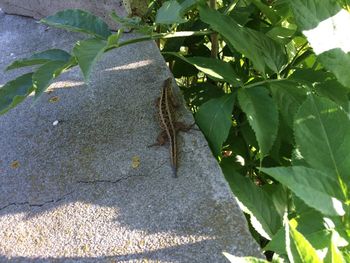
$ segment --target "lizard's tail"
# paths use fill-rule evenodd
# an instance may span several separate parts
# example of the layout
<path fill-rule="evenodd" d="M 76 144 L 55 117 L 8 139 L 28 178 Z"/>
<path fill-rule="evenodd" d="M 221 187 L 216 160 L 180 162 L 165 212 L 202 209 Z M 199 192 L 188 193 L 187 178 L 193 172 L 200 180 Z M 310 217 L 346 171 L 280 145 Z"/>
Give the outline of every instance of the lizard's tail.
<path fill-rule="evenodd" d="M 174 178 L 177 178 L 177 167 L 173 165 L 172 166 L 173 174 Z"/>

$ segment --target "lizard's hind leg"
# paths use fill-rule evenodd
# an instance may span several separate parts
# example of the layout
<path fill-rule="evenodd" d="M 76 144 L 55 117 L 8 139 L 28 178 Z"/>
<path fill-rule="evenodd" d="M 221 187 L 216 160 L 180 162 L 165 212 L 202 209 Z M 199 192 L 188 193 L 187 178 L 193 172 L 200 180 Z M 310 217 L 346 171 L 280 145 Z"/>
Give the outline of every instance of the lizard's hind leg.
<path fill-rule="evenodd" d="M 162 131 L 158 136 L 155 143 L 152 144 L 147 147 L 161 146 L 165 144 L 168 140 L 167 134 L 165 130 L 162 130 Z"/>

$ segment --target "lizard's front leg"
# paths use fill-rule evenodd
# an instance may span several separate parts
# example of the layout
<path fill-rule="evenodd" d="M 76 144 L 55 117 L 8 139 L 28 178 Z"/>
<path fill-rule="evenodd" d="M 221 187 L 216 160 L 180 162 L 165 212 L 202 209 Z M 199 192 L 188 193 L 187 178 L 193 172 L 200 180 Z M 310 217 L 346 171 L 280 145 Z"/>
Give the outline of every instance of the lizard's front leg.
<path fill-rule="evenodd" d="M 177 132 L 178 131 L 186 132 L 192 129 L 195 124 L 195 123 L 189 125 L 185 123 L 181 122 L 175 122 L 174 126 Z"/>

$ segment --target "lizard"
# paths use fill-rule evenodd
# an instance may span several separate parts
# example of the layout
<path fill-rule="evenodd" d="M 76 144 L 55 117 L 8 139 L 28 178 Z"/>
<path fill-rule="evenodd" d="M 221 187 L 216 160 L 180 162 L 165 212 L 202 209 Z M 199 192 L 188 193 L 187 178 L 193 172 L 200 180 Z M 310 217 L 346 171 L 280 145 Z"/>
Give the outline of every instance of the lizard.
<path fill-rule="evenodd" d="M 172 88 L 172 78 L 170 77 L 164 81 L 161 91 L 160 97 L 156 100 L 156 104 L 158 115 L 159 122 L 161 130 L 162 130 L 158 136 L 156 141 L 157 142 L 149 146 L 161 145 L 165 144 L 165 142 L 169 141 L 169 145 L 171 166 L 173 171 L 174 177 L 177 177 L 178 160 L 177 137 L 177 131 L 187 131 L 195 124 L 189 125 L 175 121 L 174 111 L 179 105 L 174 96 Z"/>

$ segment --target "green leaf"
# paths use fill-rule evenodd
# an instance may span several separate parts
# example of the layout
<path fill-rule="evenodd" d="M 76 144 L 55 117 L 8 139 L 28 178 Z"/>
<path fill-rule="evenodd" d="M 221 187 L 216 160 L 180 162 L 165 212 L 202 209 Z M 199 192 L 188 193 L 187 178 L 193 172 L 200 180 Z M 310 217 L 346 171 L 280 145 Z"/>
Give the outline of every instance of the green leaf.
<path fill-rule="evenodd" d="M 232 125 L 232 112 L 234 104 L 234 94 L 228 94 L 230 95 L 225 95 L 219 98 L 212 99 L 201 105 L 201 106 L 195 116 L 196 122 L 205 135 L 211 146 L 215 155 L 220 157 L 221 153 L 221 148 L 223 143 L 226 139 L 229 133 L 229 131 Z"/>
<path fill-rule="evenodd" d="M 110 16 L 119 26 L 119 31 L 123 32 L 127 31 L 134 30 L 134 32 L 138 32 L 142 34 L 150 35 L 153 31 L 153 27 L 152 25 L 148 25 L 142 21 L 142 18 L 137 16 L 129 17 L 123 17 L 119 16 L 113 11 L 111 12 Z M 126 30 L 122 28 L 127 28 L 127 30 Z"/>
<path fill-rule="evenodd" d="M 60 11 L 53 15 L 45 18 L 40 21 L 44 23 L 54 27 L 65 29 L 70 31 L 81 32 L 93 35 L 98 38 L 107 39 L 111 35 L 111 31 L 109 29 L 107 24 L 100 18 L 86 11 L 81 10 L 77 9 L 65 9 L 67 10 Z"/>
<path fill-rule="evenodd" d="M 32 74 L 34 73 L 30 73 L 23 75 L 11 81 L 7 82 L 4 86 L 0 88 L 0 114 L 3 114 L 13 108 L 22 101 L 34 90 L 32 80 Z"/>
<path fill-rule="evenodd" d="M 347 70 L 350 66 L 350 55 L 349 53 L 345 53 L 343 50 L 339 49 L 335 49 L 327 51 L 326 51 L 319 55 L 318 56 L 318 60 L 329 70 L 333 73 L 341 84 L 348 88 L 350 88 L 350 77 Z"/>
<path fill-rule="evenodd" d="M 299 85 L 295 82 L 285 80 L 283 81 L 273 82 L 269 83 L 270 91 L 271 89 L 272 96 L 278 107 L 284 120 L 289 127 L 293 128 L 293 123 L 294 117 L 301 105 L 306 99 L 306 89 Z"/>
<path fill-rule="evenodd" d="M 232 263 L 268 263 L 268 261 L 262 259 L 251 257 L 240 257 L 234 256 L 228 253 L 224 252 L 223 251 L 223 255 Z"/>
<path fill-rule="evenodd" d="M 79 65 L 83 73 L 85 80 L 88 80 L 91 72 L 92 68 L 100 57 L 101 57 L 104 52 L 107 45 L 106 41 L 101 40 L 97 39 L 86 39 L 88 40 L 78 41 L 76 44 L 73 49 L 73 53 L 76 57 Z"/>
<path fill-rule="evenodd" d="M 186 22 L 186 20 L 182 18 L 182 12 L 181 14 L 182 9 L 181 5 L 175 0 L 170 0 L 172 1 L 168 1 L 164 2 L 157 12 L 156 18 L 155 22 L 158 24 L 173 24 L 177 23 L 178 24 Z"/>
<path fill-rule="evenodd" d="M 312 245 L 315 249 L 323 249 L 328 246 L 327 245 L 329 242 L 331 235 L 331 231 L 324 229 L 307 235 L 303 234 L 306 238 Z M 283 255 L 287 254 L 287 252 L 285 246 L 285 232 L 283 228 L 281 228 L 267 245 L 268 246 L 264 247 L 264 251 L 275 251 L 273 252 L 280 254 L 278 255 Z"/>
<path fill-rule="evenodd" d="M 267 36 L 280 43 L 285 45 L 289 43 L 291 40 L 296 31 L 297 30 L 290 29 L 283 27 L 278 26 L 274 27 L 266 33 Z"/>
<path fill-rule="evenodd" d="M 252 5 L 251 5 L 244 7 L 240 7 L 237 5 L 235 5 L 234 9 L 230 11 L 229 10 L 229 15 L 239 24 L 243 26 L 247 24 L 248 22 L 252 20 L 252 15 L 255 11 L 255 7 Z M 235 10 L 234 11 L 234 12 L 231 11 Z"/>
<path fill-rule="evenodd" d="M 288 233 L 286 240 L 286 245 L 287 249 L 288 257 L 291 262 L 298 262 L 302 263 L 306 262 L 315 263 L 320 263 L 322 262 L 318 256 L 315 249 L 312 246 L 304 236 L 299 232 L 288 222 L 286 224 L 286 233 Z"/>
<path fill-rule="evenodd" d="M 321 22 L 333 16 L 338 13 L 341 9 L 338 4 L 336 0 L 288 0 L 294 14 L 295 19 L 297 23 L 301 30 L 309 30 L 315 28 Z"/>
<path fill-rule="evenodd" d="M 48 87 L 53 79 L 57 77 L 67 66 L 67 62 L 65 61 L 50 61 L 41 66 L 32 76 L 33 80 L 33 84 L 35 89 L 35 98 L 37 99 Z"/>
<path fill-rule="evenodd" d="M 116 47 L 118 47 L 118 43 L 121 36 L 123 32 L 122 30 L 118 30 L 117 33 L 113 34 L 108 37 L 107 44 L 107 48 Z"/>
<path fill-rule="evenodd" d="M 31 57 L 15 61 L 10 65 L 6 68 L 6 70 L 10 70 L 23 67 L 35 65 L 39 64 L 43 64 L 49 61 L 67 61 L 70 59 L 71 55 L 65 51 L 64 50 L 56 49 L 50 49 L 52 50 L 47 50 L 42 52 L 34 53 Z"/>
<path fill-rule="evenodd" d="M 303 234 L 312 245 L 315 249 L 320 250 L 326 251 L 331 241 L 338 247 L 346 247 L 349 243 L 345 240 L 349 238 L 346 232 L 346 227 L 344 224 L 343 217 L 331 217 L 322 215 L 322 213 L 314 209 L 307 205 L 299 198 L 294 194 L 292 194 L 292 197 L 295 209 L 295 214 L 296 218 L 290 221 L 297 219 L 297 230 Z"/>
<path fill-rule="evenodd" d="M 175 56 L 192 65 L 209 76 L 211 78 L 217 81 L 223 81 L 228 82 L 234 86 L 238 86 L 242 85 L 241 79 L 238 76 L 234 71 L 234 70 L 230 63 L 217 59 L 205 57 L 185 57 L 174 52 L 165 52 L 162 54 L 167 54 Z"/>
<path fill-rule="evenodd" d="M 341 199 L 341 192 L 338 183 L 336 179 L 320 171 L 314 169 L 298 166 L 292 167 L 261 168 L 260 169 L 261 171 L 269 175 L 289 188 L 301 199 L 308 205 L 316 209 L 326 215 L 335 216 L 341 216 L 345 214 L 342 203 L 339 199 Z"/>
<path fill-rule="evenodd" d="M 256 137 L 256 136 L 252 128 L 248 122 L 244 119 L 243 123 L 240 125 L 239 130 L 240 134 L 241 134 L 245 141 L 247 146 L 252 146 L 256 149 L 260 148 L 259 147 Z"/>
<path fill-rule="evenodd" d="M 119 24 L 120 24 L 124 27 L 131 28 L 137 28 L 141 26 L 142 19 L 141 18 L 137 16 L 131 17 L 122 17 L 117 15 L 115 11 L 112 11 L 112 13 L 110 15 L 113 20 Z"/>
<path fill-rule="evenodd" d="M 198 72 L 199 72 L 198 69 L 191 64 L 188 63 L 183 60 L 176 57 L 171 61 L 173 61 L 173 65 L 172 72 L 175 78 L 189 77 L 193 76 L 197 76 Z"/>
<path fill-rule="evenodd" d="M 280 215 L 282 217 L 288 206 L 288 195 L 287 188 L 280 184 L 267 184 L 261 187 L 263 191 L 267 193 L 272 201 L 276 209 L 276 210 Z"/>
<path fill-rule="evenodd" d="M 331 237 L 332 230 L 325 228 L 324 216 L 318 211 L 304 204 L 307 210 L 301 213 L 296 207 L 298 215 L 297 220 L 298 223 L 297 230 L 305 236 L 315 249 L 319 250 L 323 249 L 327 247 Z M 298 197 L 293 196 L 294 201 Z M 304 202 L 299 199 L 298 202 Z"/>
<path fill-rule="evenodd" d="M 325 263 L 344 263 L 346 262 L 343 256 L 334 243 L 333 240 L 332 240 L 329 245 L 328 250 L 326 256 L 324 260 Z"/>
<path fill-rule="evenodd" d="M 238 100 L 241 107 L 243 111 L 247 116 L 248 121 L 255 133 L 262 155 L 266 156 L 269 152 L 277 136 L 278 128 L 278 111 L 276 106 L 273 100 L 269 95 L 268 91 L 265 87 L 259 86 L 243 89 L 238 90 Z"/>
<path fill-rule="evenodd" d="M 344 110 L 348 112 L 349 104 L 349 98 L 348 96 L 350 92 L 350 90 L 342 85 L 337 81 L 333 79 L 329 80 L 326 80 L 321 82 L 321 83 L 314 85 L 315 89 L 317 93 L 332 100 L 336 103 L 343 107 Z"/>
<path fill-rule="evenodd" d="M 327 248 L 331 238 L 332 231 L 325 228 L 324 224 L 323 215 L 319 212 L 307 206 L 307 211 L 305 212 L 297 211 L 297 218 L 291 219 L 290 222 L 296 225 L 299 232 L 302 233 L 315 249 L 320 250 Z M 264 251 L 273 251 L 281 255 L 286 254 L 285 242 L 285 229 L 281 228 L 267 245 L 264 249 Z"/>
<path fill-rule="evenodd" d="M 204 103 L 212 99 L 221 97 L 225 94 L 223 90 L 219 87 L 208 82 L 204 82 L 202 83 L 197 83 L 194 85 L 186 88 L 182 90 L 183 95 L 186 101 L 190 101 L 192 106 L 193 104 L 195 107 L 199 107 Z M 190 65 L 188 64 L 186 63 L 186 65 Z"/>
<path fill-rule="evenodd" d="M 238 200 L 244 212 L 249 214 L 252 225 L 259 234 L 270 240 L 282 226 L 282 219 L 275 207 L 274 203 L 271 199 L 269 194 L 257 186 L 247 178 L 235 171 L 232 160 L 230 159 L 224 159 L 220 164 L 225 177 Z"/>
<path fill-rule="evenodd" d="M 283 67 L 287 62 L 287 58 L 284 47 L 262 33 L 259 32 L 240 25 L 232 18 L 222 14 L 217 11 L 204 6 L 200 6 L 199 9 L 201 20 L 211 26 L 214 30 L 218 32 L 238 51 L 250 59 L 253 63 L 255 68 L 263 73 L 265 73 L 266 66 L 274 72 L 280 72 Z"/>
<path fill-rule="evenodd" d="M 268 6 L 261 2 L 261 0 L 251 0 L 251 2 L 259 8 L 266 16 L 271 22 L 272 24 L 276 24 L 280 19 L 280 18 L 276 12 Z"/>
<path fill-rule="evenodd" d="M 349 88 L 345 87 L 339 83 L 333 74 L 324 70 L 319 70 L 315 71 L 310 68 L 304 68 L 302 69 L 298 69 L 289 77 L 292 79 L 300 83 L 306 84 L 311 89 L 316 91 L 316 93 L 328 98 L 332 100 L 343 107 L 347 112 L 349 105 L 349 100 L 348 96 L 350 92 Z"/>
<path fill-rule="evenodd" d="M 350 77 L 346 70 L 350 65 L 350 48 L 348 39 L 349 35 L 348 29 L 350 25 L 350 14 L 339 6 L 335 0 L 289 0 L 294 13 L 295 19 L 298 25 L 308 40 L 321 63 L 336 76 L 340 83 L 350 89 Z"/>
<path fill-rule="evenodd" d="M 295 118 L 295 124 L 294 126 L 296 142 L 302 155 L 310 166 L 331 175 L 341 181 L 341 184 L 347 183 L 349 186 L 350 175 L 349 171 L 350 163 L 350 121 L 348 115 L 335 103 L 326 98 L 322 98 L 310 94 L 306 101 L 302 105 Z M 343 189 L 344 195 L 346 197 L 345 189 Z"/>

